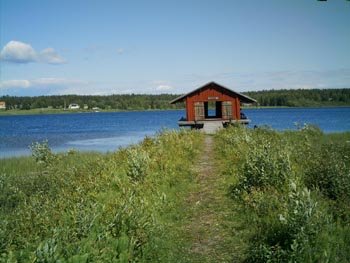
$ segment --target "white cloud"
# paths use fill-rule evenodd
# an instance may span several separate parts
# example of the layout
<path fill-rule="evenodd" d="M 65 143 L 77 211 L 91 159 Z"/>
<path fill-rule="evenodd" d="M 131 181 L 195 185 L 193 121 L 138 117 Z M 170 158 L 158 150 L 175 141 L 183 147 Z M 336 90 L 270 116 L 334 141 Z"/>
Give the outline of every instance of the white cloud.
<path fill-rule="evenodd" d="M 91 83 L 91 82 L 80 80 L 71 79 L 57 78 L 38 78 L 40 79 L 26 80 L 12 80 L 4 81 L 0 82 L 0 88 L 9 90 L 12 89 L 22 89 L 31 88 L 35 89 L 36 88 L 57 88 L 57 93 L 60 93 L 65 90 L 74 87 L 78 87 L 82 88 L 86 85 L 92 84 Z"/>
<path fill-rule="evenodd" d="M 53 64 L 61 64 L 67 61 L 65 58 L 59 56 L 56 51 L 52 48 L 47 48 L 39 52 L 39 53 L 34 50 L 30 44 L 25 43 L 17 41 L 9 41 L 3 48 L 0 54 L 0 58 L 5 61 L 12 63 L 22 63 L 39 62 Z"/>
<path fill-rule="evenodd" d="M 52 48 L 48 48 L 41 51 L 39 56 L 40 60 L 40 61 L 45 62 L 51 64 L 61 64 L 66 62 L 66 59 L 59 56 L 56 51 Z"/>
<path fill-rule="evenodd" d="M 169 85 L 167 81 L 161 80 L 155 80 L 151 82 L 152 87 L 148 89 L 151 92 L 167 92 L 174 89 L 173 88 L 171 85 Z"/>
<path fill-rule="evenodd" d="M 255 72 L 244 73 L 240 72 L 227 72 L 205 75 L 193 74 L 185 75 L 185 79 L 186 83 L 182 86 L 187 87 L 187 89 L 177 91 L 177 93 L 186 92 L 202 85 L 210 81 L 215 81 L 240 92 L 249 91 L 279 89 L 321 89 L 344 88 L 350 88 L 350 69 L 333 69 L 331 70 L 283 70 L 277 71 Z"/>
<path fill-rule="evenodd" d="M 33 86 L 57 86 L 66 87 L 74 85 L 76 86 L 79 85 L 86 85 L 90 82 L 86 81 L 73 79 L 57 78 L 41 78 L 33 80 L 31 82 Z"/>
<path fill-rule="evenodd" d="M 6 89 L 11 88 L 17 87 L 26 88 L 30 87 L 32 85 L 30 81 L 26 80 L 10 80 L 6 81 L 0 82 L 0 88 Z"/>
<path fill-rule="evenodd" d="M 154 90 L 157 91 L 168 91 L 174 89 L 170 86 L 168 85 L 161 85 L 157 86 Z"/>
<path fill-rule="evenodd" d="M 100 95 L 121 94 L 142 93 L 144 90 L 144 84 L 138 84 L 134 82 L 130 83 L 102 82 L 98 82 L 78 79 L 58 78 L 39 78 L 28 80 L 24 79 L 0 81 L 0 96 L 4 95 L 27 96 L 50 95 L 75 94 L 84 95 Z"/>
<path fill-rule="evenodd" d="M 35 51 L 31 46 L 31 45 L 21 42 L 15 41 L 10 41 L 5 45 L 0 54 L 1 59 L 5 61 L 16 63 L 23 63 L 36 62 L 37 60 L 37 56 Z"/>
<path fill-rule="evenodd" d="M 350 86 L 350 70 L 341 69 L 337 70 L 324 70 L 316 71 L 304 70 L 282 71 L 265 72 L 255 73 L 251 74 L 250 79 L 254 80 L 252 84 L 252 88 L 259 89 L 315 89 L 338 88 L 346 88 Z"/>
<path fill-rule="evenodd" d="M 122 48 L 118 48 L 117 51 L 118 54 L 123 54 L 125 50 Z"/>

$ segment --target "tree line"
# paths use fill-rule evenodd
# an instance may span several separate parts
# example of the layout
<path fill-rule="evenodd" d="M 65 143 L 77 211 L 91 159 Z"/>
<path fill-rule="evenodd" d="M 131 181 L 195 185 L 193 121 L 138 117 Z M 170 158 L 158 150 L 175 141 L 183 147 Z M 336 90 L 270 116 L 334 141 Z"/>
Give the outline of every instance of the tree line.
<path fill-rule="evenodd" d="M 71 95 L 49 96 L 25 97 L 6 96 L 0 97 L 0 101 L 5 101 L 7 110 L 16 109 L 25 110 L 41 108 L 50 108 L 61 109 L 68 108 L 70 104 L 79 104 L 82 109 L 85 105 L 90 109 L 97 106 L 99 109 L 110 110 L 142 110 L 165 109 L 175 109 L 184 107 L 181 103 L 173 105 L 168 103 L 179 95 L 167 94 L 156 95 L 136 94 L 124 94 L 122 95 L 110 95 L 106 96 L 84 95 Z"/>
<path fill-rule="evenodd" d="M 350 106 L 350 89 L 344 89 L 313 89 L 307 90 L 303 89 L 293 90 L 269 90 L 246 92 L 244 94 L 257 100 L 259 106 L 275 106 L 298 107 L 309 107 L 332 106 Z"/>
<path fill-rule="evenodd" d="M 124 94 L 122 95 L 109 95 L 105 96 L 87 95 L 68 95 L 46 96 L 28 97 L 6 96 L 0 97 L 0 101 L 6 101 L 6 109 L 18 109 L 23 110 L 43 108 L 65 109 L 72 103 L 79 104 L 82 109 L 85 104 L 89 109 L 96 107 L 106 110 L 142 110 L 165 109 L 179 109 L 184 108 L 184 103 L 172 104 L 168 103 L 179 95 L 173 94 L 162 94 L 158 95 L 140 94 Z M 269 90 L 245 92 L 244 94 L 257 100 L 259 106 L 275 106 L 298 107 L 340 106 L 350 106 L 350 89 L 318 89 L 304 90 L 300 89 L 298 90 Z"/>

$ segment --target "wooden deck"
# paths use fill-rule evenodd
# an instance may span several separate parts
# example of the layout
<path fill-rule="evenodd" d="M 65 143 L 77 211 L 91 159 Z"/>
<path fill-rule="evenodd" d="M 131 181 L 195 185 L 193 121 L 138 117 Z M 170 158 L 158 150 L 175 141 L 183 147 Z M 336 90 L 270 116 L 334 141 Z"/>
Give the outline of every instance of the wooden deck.
<path fill-rule="evenodd" d="M 182 126 L 189 126 L 193 127 L 198 126 L 202 126 L 206 123 L 214 122 L 218 122 L 218 121 L 226 125 L 226 124 L 235 123 L 249 124 L 251 121 L 250 119 L 232 120 L 227 120 L 209 119 L 204 119 L 206 120 L 194 121 L 190 121 L 182 120 L 178 121 L 178 125 L 181 127 Z"/>

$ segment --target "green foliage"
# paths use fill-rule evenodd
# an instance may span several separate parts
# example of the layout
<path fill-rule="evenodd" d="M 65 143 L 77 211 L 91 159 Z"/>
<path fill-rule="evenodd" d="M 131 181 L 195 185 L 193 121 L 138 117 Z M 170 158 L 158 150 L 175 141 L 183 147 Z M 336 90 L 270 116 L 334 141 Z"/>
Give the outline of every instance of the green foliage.
<path fill-rule="evenodd" d="M 311 125 L 306 125 L 297 131 L 276 132 L 267 128 L 249 129 L 242 127 L 232 127 L 221 132 L 217 136 L 218 144 L 217 148 L 225 162 L 225 173 L 230 179 L 229 193 L 235 200 L 234 208 L 239 214 L 242 221 L 248 227 L 244 230 L 247 246 L 245 252 L 245 262 L 348 262 L 350 258 L 350 238 L 342 233 L 349 233 L 350 204 L 350 195 L 348 190 L 350 185 L 350 165 L 349 161 L 350 147 L 346 142 L 347 134 L 335 136 L 324 135 L 320 129 Z"/>
<path fill-rule="evenodd" d="M 335 200 L 342 198 L 350 199 L 350 194 L 348 190 L 350 189 L 350 176 L 348 167 L 349 163 L 349 158 L 347 155 L 343 155 L 341 148 L 337 147 L 328 146 L 322 145 L 319 151 L 314 153 L 305 172 L 305 182 L 306 186 L 312 189 L 318 188 L 323 193 L 329 198 Z"/>
<path fill-rule="evenodd" d="M 45 167 L 47 167 L 51 165 L 55 160 L 56 159 L 56 155 L 54 154 L 53 153 L 50 147 L 49 148 L 48 140 L 44 140 L 42 143 L 36 142 L 34 143 L 30 146 L 29 147 L 32 152 L 32 155 L 36 161 L 38 165 Z"/>
<path fill-rule="evenodd" d="M 262 193 L 259 200 L 256 205 L 260 210 L 265 209 L 264 214 L 254 212 L 258 209 L 253 210 L 253 216 L 255 220 L 256 230 L 252 237 L 252 242 L 248 252 L 247 262 L 303 262 L 304 250 L 305 247 L 312 247 L 315 241 L 315 235 L 327 221 L 323 216 L 318 209 L 317 202 L 315 202 L 311 196 L 310 191 L 305 188 L 301 190 L 297 189 L 296 184 L 292 181 L 288 196 L 278 194 L 272 195 L 268 192 Z"/>
<path fill-rule="evenodd" d="M 56 109 L 63 109 L 65 104 L 67 108 L 70 103 L 76 103 L 82 106 L 87 104 L 90 110 L 93 106 L 105 110 L 142 110 L 165 109 L 180 109 L 184 108 L 184 103 L 172 104 L 168 103 L 179 95 L 171 94 L 150 95 L 148 94 L 124 94 L 122 95 L 95 96 L 79 95 L 73 95 L 26 97 L 4 96 L 0 97 L 0 101 L 6 101 L 7 110 L 21 110 L 40 109 L 52 107 L 54 113 Z M 259 105 L 265 106 L 307 107 L 334 106 L 350 106 L 350 89 L 323 89 L 303 90 L 269 90 L 249 92 L 243 93 L 259 101 Z"/>
<path fill-rule="evenodd" d="M 276 106 L 299 107 L 309 107 L 332 106 L 350 106 L 350 89 L 343 88 L 345 89 L 317 89 L 307 90 L 303 89 L 295 90 L 269 90 L 246 92 L 244 94 L 256 99 L 261 106 Z"/>
<path fill-rule="evenodd" d="M 147 176 L 147 171 L 149 164 L 150 161 L 148 153 L 141 148 L 134 147 L 130 147 L 127 151 L 127 175 L 133 179 L 136 180 L 141 180 L 145 177 Z"/>
<path fill-rule="evenodd" d="M 193 176 L 189 166 L 197 153 L 201 137 L 199 133 L 188 131 L 164 131 L 155 138 L 146 138 L 142 143 L 108 154 L 70 152 L 62 154 L 53 154 L 46 143 L 33 145 L 37 164 L 32 166 L 12 166 L 12 169 L 0 167 L 0 262 L 168 262 L 174 250 L 169 241 L 174 239 L 171 226 L 168 222 L 169 216 L 174 213 L 173 209 L 179 201 L 176 195 L 186 190 Z M 12 158 L 0 162 L 12 162 Z M 45 172 L 36 172 L 42 170 L 44 164 Z"/>
<path fill-rule="evenodd" d="M 285 184 L 287 180 L 291 177 L 291 170 L 288 156 L 285 151 L 281 150 L 273 149 L 270 142 L 266 141 L 261 141 L 259 145 L 256 145 L 255 149 L 248 157 L 243 167 L 241 175 L 239 179 L 239 184 L 232 190 L 235 192 L 247 191 L 250 192 L 251 187 L 260 188 L 271 187 L 282 188 Z"/>
<path fill-rule="evenodd" d="M 138 110 L 175 109 L 184 108 L 183 103 L 173 104 L 169 104 L 169 101 L 174 99 L 179 95 L 169 94 L 152 95 L 148 94 L 123 94 L 121 95 L 95 96 L 91 95 L 64 95 L 29 97 L 22 97 L 6 96 L 0 97 L 0 101 L 5 101 L 7 110 L 24 110 L 49 108 L 56 109 L 64 109 L 64 107 L 68 108 L 68 104 L 74 103 L 78 104 L 82 107 L 86 104 L 91 110 L 94 106 L 104 110 Z"/>
<path fill-rule="evenodd" d="M 46 141 L 33 145 L 33 157 L 26 157 L 0 160 L 0 262 L 189 262 L 184 252 L 191 245 L 186 238 L 179 239 L 181 225 L 188 214 L 188 205 L 183 201 L 189 190 L 193 191 L 196 179 L 191 166 L 199 152 L 202 134 L 186 130 L 174 131 L 164 130 L 154 138 L 147 137 L 139 144 L 107 154 L 70 152 L 61 154 L 52 153 Z M 221 161 L 216 164 L 223 170 L 223 182 L 228 182 L 226 206 L 232 208 L 232 214 L 224 215 L 225 219 L 214 223 L 227 225 L 227 229 L 237 242 L 242 255 L 233 255 L 233 259 L 242 259 L 246 262 L 350 262 L 350 197 L 349 190 L 350 161 L 350 138 L 348 133 L 342 134 L 325 135 L 316 127 L 307 124 L 296 131 L 277 132 L 268 128 L 248 129 L 240 125 L 234 125 L 218 133 L 215 137 L 215 147 Z M 228 220 L 235 220 L 229 225 Z"/>

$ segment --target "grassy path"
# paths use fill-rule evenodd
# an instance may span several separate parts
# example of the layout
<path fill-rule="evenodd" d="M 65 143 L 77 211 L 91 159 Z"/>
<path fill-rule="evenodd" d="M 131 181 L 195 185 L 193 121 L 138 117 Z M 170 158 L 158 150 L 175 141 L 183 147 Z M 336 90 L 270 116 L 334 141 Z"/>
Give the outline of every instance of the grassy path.
<path fill-rule="evenodd" d="M 238 248 L 233 244 L 236 243 L 232 234 L 232 212 L 229 205 L 229 199 L 226 195 L 227 190 L 225 180 L 219 171 L 218 162 L 215 158 L 214 147 L 214 138 L 211 136 L 206 136 L 204 142 L 204 148 L 200 158 L 193 168 L 197 176 L 196 187 L 189 195 L 186 200 L 188 205 L 188 214 L 187 223 L 184 230 L 184 235 L 191 245 L 188 252 L 190 254 L 191 262 L 239 262 L 232 257 L 234 257 L 234 251 Z"/>

